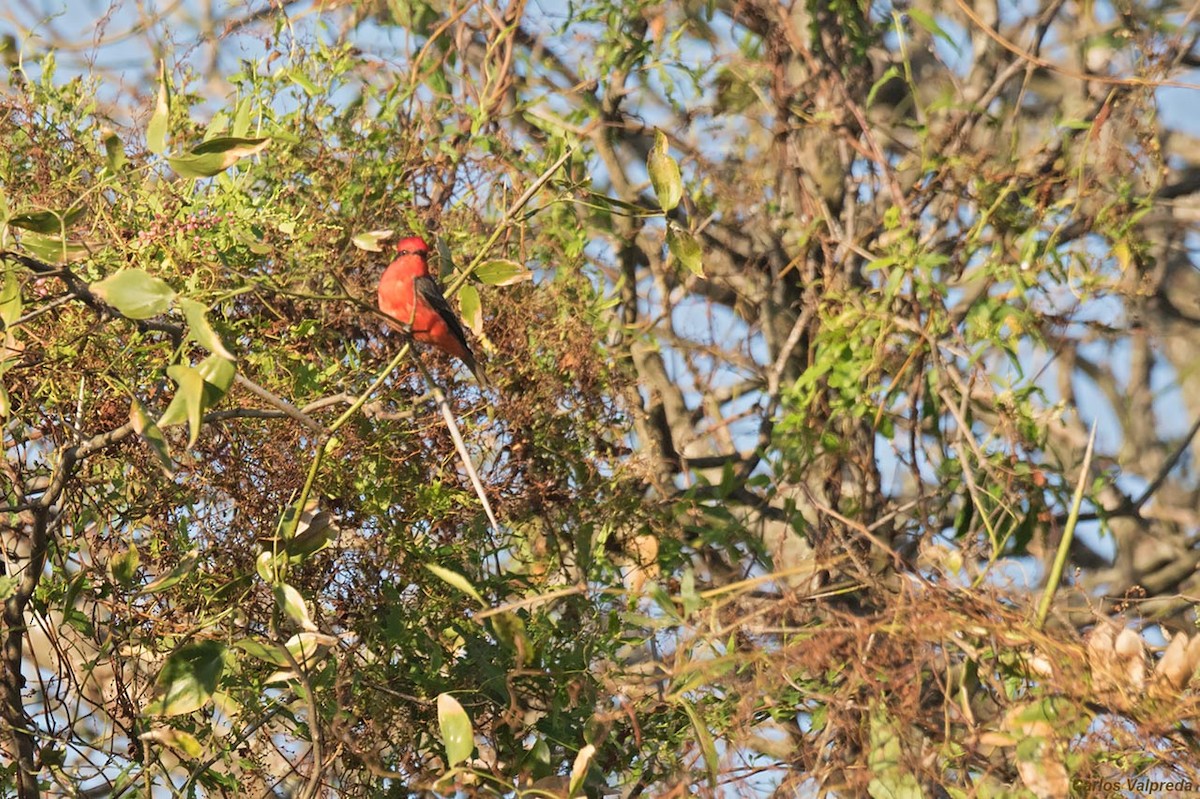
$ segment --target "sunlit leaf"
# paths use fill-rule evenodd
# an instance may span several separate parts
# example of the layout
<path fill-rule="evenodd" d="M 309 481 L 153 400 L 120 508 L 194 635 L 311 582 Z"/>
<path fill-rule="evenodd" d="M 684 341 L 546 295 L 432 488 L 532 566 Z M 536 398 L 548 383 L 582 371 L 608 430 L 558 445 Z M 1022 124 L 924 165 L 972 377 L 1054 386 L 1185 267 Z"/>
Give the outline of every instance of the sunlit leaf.
<path fill-rule="evenodd" d="M 125 550 L 112 556 L 109 561 L 109 569 L 113 578 L 120 584 L 127 587 L 133 584 L 140 562 L 140 556 L 136 546 L 132 543 Z"/>
<path fill-rule="evenodd" d="M 170 655 L 159 673 L 155 686 L 156 699 L 146 707 L 146 712 L 154 715 L 173 716 L 188 713 L 205 706 L 215 690 L 224 668 L 225 646 L 218 641 L 203 641 L 182 647 Z"/>
<path fill-rule="evenodd" d="M 77 207 L 62 213 L 50 210 L 19 213 L 8 218 L 9 225 L 33 232 L 43 234 L 59 236 L 63 235 L 82 214 L 86 208 Z"/>
<path fill-rule="evenodd" d="M 119 172 L 123 166 L 129 162 L 125 153 L 124 146 L 119 136 L 113 130 L 108 130 L 103 133 L 103 138 L 106 154 L 106 165 L 109 172 L 115 174 Z"/>
<path fill-rule="evenodd" d="M 198 439 L 201 427 L 204 404 L 204 379 L 198 369 L 186 364 L 175 364 L 167 368 L 167 374 L 177 385 L 176 393 L 159 421 L 160 427 L 167 427 L 187 420 L 189 427 L 189 447 L 194 445 Z"/>
<path fill-rule="evenodd" d="M 691 272 L 698 276 L 703 277 L 703 254 L 701 246 L 695 237 L 688 231 L 672 221 L 668 225 L 666 235 L 667 245 L 673 256 Z"/>
<path fill-rule="evenodd" d="M 189 336 L 204 348 L 231 361 L 236 360 L 234 355 L 226 348 L 219 335 L 212 326 L 207 317 L 208 310 L 203 304 L 188 298 L 179 298 L 178 303 L 187 320 Z"/>
<path fill-rule="evenodd" d="M 155 108 L 147 128 L 147 147 L 152 154 L 160 155 L 166 151 L 170 110 L 170 93 L 168 72 L 164 61 L 160 61 L 159 78 L 159 84 Z"/>
<path fill-rule="evenodd" d="M 573 797 L 580 793 L 590 765 L 596 751 L 596 747 L 590 743 L 580 749 L 573 763 L 568 790 L 568 796 Z"/>
<path fill-rule="evenodd" d="M 713 737 L 707 725 L 694 706 L 685 699 L 681 698 L 676 700 L 683 708 L 690 721 L 703 757 L 707 772 L 709 785 L 713 790 L 717 787 L 719 775 L 719 758 Z"/>
<path fill-rule="evenodd" d="M 383 249 L 381 242 L 385 241 L 393 236 L 394 232 L 392 229 L 379 229 L 358 234 L 352 237 L 351 241 L 352 245 L 361 250 L 372 252 L 381 252 Z"/>
<path fill-rule="evenodd" d="M 163 469 L 168 476 L 173 474 L 175 465 L 171 456 L 169 447 L 161 430 L 154 422 L 146 409 L 138 399 L 133 398 L 131 402 L 130 419 L 135 431 L 147 444 Z"/>
<path fill-rule="evenodd" d="M 481 301 L 477 290 L 469 284 L 465 284 L 459 289 L 458 300 L 461 316 L 466 325 L 478 336 L 482 333 L 483 325 Z"/>
<path fill-rule="evenodd" d="M 0 321 L 5 329 L 10 328 L 20 317 L 22 313 L 23 303 L 21 292 L 21 282 L 14 268 L 5 269 L 2 287 L 0 287 Z M 6 358 L 0 353 L 0 362 Z"/>
<path fill-rule="evenodd" d="M 668 151 L 668 140 L 661 130 L 656 130 L 654 144 L 650 151 L 647 161 L 647 170 L 660 207 L 665 211 L 670 211 L 678 205 L 682 197 L 682 180 L 678 164 Z"/>
<path fill-rule="evenodd" d="M 188 732 L 168 727 L 158 727 L 138 736 L 140 740 L 161 744 L 175 749 L 191 759 L 198 759 L 203 755 L 204 750 L 197 738 Z"/>
<path fill-rule="evenodd" d="M 478 280 L 486 285 L 497 286 L 506 286 L 533 279 L 533 272 L 523 265 L 515 261 L 504 259 L 496 259 L 486 262 L 475 269 L 473 274 Z"/>
<path fill-rule="evenodd" d="M 127 318 L 138 320 L 148 319 L 166 312 L 175 296 L 174 290 L 164 281 L 139 268 L 132 268 L 122 270 L 106 278 L 91 285 L 91 291 Z"/>
<path fill-rule="evenodd" d="M 194 148 L 186 155 L 169 157 L 168 161 L 174 171 L 183 177 L 190 178 L 201 178 L 214 176 L 234 165 L 240 159 L 260 152 L 270 145 L 271 138 L 262 138 L 217 137 L 201 144 Z"/>
<path fill-rule="evenodd" d="M 219 355 L 213 354 L 204 359 L 198 367 L 192 367 L 186 364 L 176 364 L 167 368 L 167 375 L 177 382 L 178 390 L 157 424 L 164 427 L 187 421 L 189 425 L 189 447 L 194 445 L 199 436 L 204 411 L 216 404 L 227 392 L 236 374 L 236 368 L 232 361 Z"/>
<path fill-rule="evenodd" d="M 187 553 L 173 569 L 157 578 L 142 588 L 140 593 L 145 594 L 157 593 L 172 587 L 193 571 L 199 562 L 199 549 L 194 548 Z"/>
<path fill-rule="evenodd" d="M 286 583 L 277 583 L 273 588 L 276 603 L 286 616 L 302 629 L 311 632 L 317 632 L 318 628 L 311 620 L 304 598 L 296 588 Z"/>
<path fill-rule="evenodd" d="M 425 568 L 449 585 L 475 599 L 481 606 L 485 604 L 482 597 L 466 577 L 454 571 L 433 563 L 425 563 Z"/>
<path fill-rule="evenodd" d="M 289 661 L 281 646 L 271 644 L 252 638 L 244 638 L 234 642 L 233 647 L 240 650 L 253 657 L 278 667 L 285 667 L 289 665 Z"/>
<path fill-rule="evenodd" d="M 90 256 L 91 251 L 84 243 L 71 239 L 65 239 L 60 236 L 43 235 L 27 231 L 20 236 L 20 242 L 21 246 L 43 261 L 56 264 L 80 262 Z"/>
<path fill-rule="evenodd" d="M 444 746 L 446 750 L 448 767 L 453 768 L 470 757 L 474 748 L 472 723 L 467 713 L 456 699 L 448 693 L 441 693 L 437 699 L 437 708 L 438 720 Z"/>

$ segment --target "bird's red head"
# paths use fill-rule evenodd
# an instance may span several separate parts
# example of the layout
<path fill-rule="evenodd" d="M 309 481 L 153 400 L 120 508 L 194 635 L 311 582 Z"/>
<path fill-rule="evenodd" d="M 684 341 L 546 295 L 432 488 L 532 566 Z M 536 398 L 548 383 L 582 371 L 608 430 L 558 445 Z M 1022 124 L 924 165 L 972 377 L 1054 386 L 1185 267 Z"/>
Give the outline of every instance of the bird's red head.
<path fill-rule="evenodd" d="M 398 241 L 395 246 L 398 256 L 416 255 L 423 259 L 427 258 L 429 251 L 429 246 L 421 237 L 407 237 Z"/>

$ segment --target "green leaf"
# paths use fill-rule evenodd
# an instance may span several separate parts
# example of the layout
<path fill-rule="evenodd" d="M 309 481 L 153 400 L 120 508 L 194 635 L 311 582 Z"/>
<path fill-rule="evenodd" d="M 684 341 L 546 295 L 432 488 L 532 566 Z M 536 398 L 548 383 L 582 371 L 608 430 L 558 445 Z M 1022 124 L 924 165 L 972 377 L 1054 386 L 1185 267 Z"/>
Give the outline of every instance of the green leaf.
<path fill-rule="evenodd" d="M 181 752 L 186 756 L 192 759 L 198 759 L 203 755 L 204 751 L 198 740 L 190 733 L 169 727 L 159 727 L 138 735 L 140 740 L 156 743 L 171 747 Z"/>
<path fill-rule="evenodd" d="M 270 145 L 271 138 L 218 137 L 205 142 L 192 149 L 187 155 L 171 157 L 167 159 L 174 171 L 183 177 L 190 178 L 201 178 L 213 176 L 232 166 L 240 159 L 260 152 Z"/>
<path fill-rule="evenodd" d="M 251 97 L 247 96 L 241 99 L 238 103 L 235 110 L 232 131 L 232 135 L 236 137 L 245 137 L 249 129 L 252 106 L 251 101 Z"/>
<path fill-rule="evenodd" d="M 58 236 L 43 235 L 30 232 L 21 234 L 20 240 L 21 246 L 39 258 L 47 262 L 56 264 L 78 262 L 90 256 L 90 249 L 81 243 Z"/>
<path fill-rule="evenodd" d="M 691 272 L 700 277 L 704 277 L 703 266 L 703 254 L 700 244 L 691 233 L 671 220 L 668 224 L 666 235 L 666 239 L 668 247 L 673 256 Z"/>
<path fill-rule="evenodd" d="M 198 369 L 186 364 L 176 364 L 167 368 L 167 374 L 177 385 L 177 392 L 159 420 L 160 427 L 167 427 L 186 420 L 189 425 L 189 447 L 194 446 L 198 438 L 202 423 L 204 388 L 204 380 Z"/>
<path fill-rule="evenodd" d="M 109 173 L 117 174 L 128 161 L 125 153 L 124 146 L 119 137 L 114 131 L 108 130 L 103 133 L 103 138 L 106 154 L 106 167 Z"/>
<path fill-rule="evenodd" d="M 300 70 L 295 68 L 288 71 L 287 75 L 290 80 L 304 91 L 307 96 L 312 97 L 321 93 L 321 89 Z"/>
<path fill-rule="evenodd" d="M 928 12 L 920 8 L 908 7 L 905 12 L 915 22 L 928 33 L 943 40 L 960 55 L 962 51 L 960 42 L 949 34 L 938 22 L 935 17 Z"/>
<path fill-rule="evenodd" d="M 437 699 L 438 721 L 446 751 L 448 768 L 453 768 L 470 757 L 474 748 L 473 732 L 470 718 L 456 699 L 448 693 L 441 693 Z"/>
<path fill-rule="evenodd" d="M 872 711 L 870 722 L 870 750 L 867 764 L 874 776 L 868 785 L 868 794 L 874 799 L 920 799 L 923 793 L 915 776 L 902 766 L 902 745 L 899 727 L 882 704 L 877 704 Z"/>
<path fill-rule="evenodd" d="M 569 797 L 577 796 L 580 792 L 587 774 L 590 763 L 595 754 L 596 748 L 593 744 L 588 744 L 581 748 L 574 761 L 569 782 L 568 793 Z"/>
<path fill-rule="evenodd" d="M 113 577 L 120 585 L 128 587 L 133 584 L 140 562 L 140 556 L 135 544 L 131 543 L 125 551 L 115 555 L 109 560 L 109 569 Z"/>
<path fill-rule="evenodd" d="M 285 667 L 289 665 L 289 661 L 282 648 L 274 644 L 265 643 L 253 638 L 246 638 L 233 642 L 234 647 L 257 659 L 261 660 L 277 667 Z"/>
<path fill-rule="evenodd" d="M 286 616 L 302 629 L 309 632 L 317 632 L 318 628 L 311 620 L 304 598 L 296 588 L 283 582 L 274 584 L 273 591 L 277 606 L 284 612 Z"/>
<path fill-rule="evenodd" d="M 358 234 L 352 237 L 351 241 L 352 245 L 361 250 L 372 252 L 379 252 L 384 251 L 381 242 L 393 237 L 394 232 L 392 229 L 379 229 Z"/>
<path fill-rule="evenodd" d="M 302 514 L 294 536 L 286 541 L 284 548 L 288 556 L 298 561 L 326 548 L 338 537 L 340 531 L 332 515 L 328 512 L 319 509 L 316 502 L 311 502 Z M 290 506 L 284 516 L 287 517 L 295 511 L 295 506 Z M 289 523 L 285 530 L 291 530 Z"/>
<path fill-rule="evenodd" d="M 185 364 L 176 364 L 167 368 L 167 374 L 178 384 L 178 390 L 158 422 L 160 427 L 165 427 L 185 421 L 189 423 L 189 447 L 194 445 L 199 435 L 204 411 L 219 402 L 232 383 L 236 372 L 233 362 L 214 353 L 203 360 L 199 366 L 194 368 Z"/>
<path fill-rule="evenodd" d="M 482 313 L 481 300 L 478 292 L 473 285 L 465 284 L 459 288 L 458 299 L 461 317 L 466 324 L 476 335 L 480 335 L 482 331 Z"/>
<path fill-rule="evenodd" d="M 165 65 L 165 61 L 160 60 L 159 81 L 159 86 L 155 108 L 148 125 L 147 132 L 147 147 L 152 154 L 161 155 L 166 151 L 170 108 L 169 78 Z"/>
<path fill-rule="evenodd" d="M 8 224 L 25 230 L 37 233 L 60 236 L 81 216 L 85 209 L 80 206 L 63 213 L 51 210 L 20 213 L 8 218 Z"/>
<path fill-rule="evenodd" d="M 465 577 L 458 573 L 433 563 L 425 563 L 424 567 L 433 574 L 454 588 L 466 594 L 474 599 L 482 606 L 487 606 L 482 597 L 471 583 Z"/>
<path fill-rule="evenodd" d="M 14 267 L 5 270 L 3 284 L 0 288 L 0 321 L 4 328 L 9 328 L 20 318 L 23 307 L 21 291 L 21 284 Z M 0 357 L 0 362 L 7 359 L 4 357 Z"/>
<path fill-rule="evenodd" d="M 220 337 L 207 319 L 208 308 L 201 303 L 188 298 L 180 298 L 178 304 L 187 319 L 189 337 L 201 346 L 213 353 L 232 361 L 236 360 L 235 356 L 225 347 Z"/>
<path fill-rule="evenodd" d="M 263 580 L 268 583 L 273 583 L 277 578 L 278 570 L 283 566 L 285 559 L 282 553 L 278 555 L 268 549 L 260 552 L 256 559 L 256 571 Z"/>
<path fill-rule="evenodd" d="M 299 666 L 306 669 L 310 668 L 323 658 L 336 643 L 338 639 L 333 636 L 317 632 L 305 631 L 292 636 L 285 644 L 285 648 Z"/>
<path fill-rule="evenodd" d="M 166 312 L 175 296 L 173 289 L 164 281 L 139 268 L 132 268 L 122 270 L 102 280 L 91 285 L 91 291 L 127 318 L 138 320 L 148 319 Z"/>
<path fill-rule="evenodd" d="M 529 638 L 525 622 L 522 617 L 510 611 L 506 611 L 492 616 L 490 620 L 492 628 L 498 641 L 507 648 L 515 652 L 517 656 L 518 666 L 523 667 L 529 661 L 532 648 L 532 643 Z"/>
<path fill-rule="evenodd" d="M 682 181 L 679 166 L 673 157 L 669 155 L 667 139 L 660 129 L 655 132 L 655 142 L 648 155 L 647 168 L 651 182 L 662 211 L 670 211 L 678 205 L 682 196 Z"/>
<path fill-rule="evenodd" d="M 711 732 L 693 705 L 682 697 L 675 700 L 682 706 L 690 721 L 703 757 L 708 774 L 708 781 L 711 788 L 715 789 L 718 783 L 719 773 L 719 758 Z"/>
<path fill-rule="evenodd" d="M 174 716 L 192 712 L 204 706 L 211 697 L 223 672 L 226 649 L 222 643 L 215 641 L 205 641 L 181 647 L 168 658 L 158 676 L 155 687 L 156 699 L 146 707 L 146 712 L 157 715 Z"/>
<path fill-rule="evenodd" d="M 478 280 L 486 285 L 495 286 L 507 286 L 533 279 L 533 272 L 516 261 L 505 259 L 496 259 L 487 262 L 476 268 L 473 273 Z"/>
<path fill-rule="evenodd" d="M 898 67 L 893 64 L 887 68 L 881 76 L 875 82 L 872 86 L 867 96 L 866 103 L 867 108 L 871 106 L 878 91 L 892 79 L 899 77 L 900 71 Z"/>
<path fill-rule="evenodd" d="M 173 475 L 175 465 L 171 457 L 169 448 L 160 428 L 151 419 L 146 409 L 137 398 L 132 398 L 130 413 L 130 420 L 136 433 L 146 442 L 168 476 Z"/>
<path fill-rule="evenodd" d="M 192 549 L 185 555 L 177 565 L 166 574 L 157 578 L 142 588 L 140 593 L 145 594 L 158 593 L 175 585 L 194 570 L 199 560 L 199 549 Z"/>

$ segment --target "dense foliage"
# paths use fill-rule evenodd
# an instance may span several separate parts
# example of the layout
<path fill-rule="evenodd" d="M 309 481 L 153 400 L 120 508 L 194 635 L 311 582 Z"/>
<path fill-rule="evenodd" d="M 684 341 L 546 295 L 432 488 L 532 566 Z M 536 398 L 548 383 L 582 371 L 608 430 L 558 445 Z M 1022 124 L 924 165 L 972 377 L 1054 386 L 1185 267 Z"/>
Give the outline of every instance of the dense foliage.
<path fill-rule="evenodd" d="M 1020 4 L 743 0 L 534 4 L 398 0 L 328 8 L 284 2 L 260 9 L 184 3 L 158 13 L 118 2 L 75 40 L 50 5 L 13 14 L 0 109 L 0 393 L 4 457 L 0 785 L 20 796 L 742 795 L 1059 796 L 1110 782 L 1200 783 L 1193 674 L 1200 660 L 1195 621 L 1200 321 L 1193 233 L 1200 133 L 1171 123 L 1173 104 L 1195 103 L 1198 22 L 1175 4 Z M 436 241 L 443 280 L 487 361 L 495 386 L 478 386 L 457 364 L 388 330 L 373 297 L 392 239 L 412 233 Z"/>

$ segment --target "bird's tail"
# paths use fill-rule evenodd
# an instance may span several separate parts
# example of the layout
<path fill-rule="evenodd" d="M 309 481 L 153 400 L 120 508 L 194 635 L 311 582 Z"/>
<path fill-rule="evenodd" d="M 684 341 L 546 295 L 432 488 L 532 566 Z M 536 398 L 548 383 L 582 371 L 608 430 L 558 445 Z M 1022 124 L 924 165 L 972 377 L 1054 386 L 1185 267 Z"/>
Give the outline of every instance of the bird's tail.
<path fill-rule="evenodd" d="M 488 388 L 493 386 L 483 366 L 477 362 L 473 353 L 468 350 L 465 357 L 462 359 L 474 377 L 481 388 Z"/>

